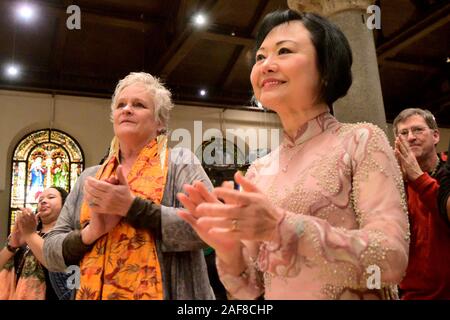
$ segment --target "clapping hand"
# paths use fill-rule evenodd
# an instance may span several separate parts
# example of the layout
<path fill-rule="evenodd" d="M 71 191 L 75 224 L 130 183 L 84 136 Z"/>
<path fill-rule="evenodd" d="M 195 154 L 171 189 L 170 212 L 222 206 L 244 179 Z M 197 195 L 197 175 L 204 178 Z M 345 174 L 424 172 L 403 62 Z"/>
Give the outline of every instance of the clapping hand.
<path fill-rule="evenodd" d="M 135 197 L 131 192 L 130 188 L 122 170 L 122 166 L 119 165 L 116 172 L 117 177 L 111 177 L 105 180 L 100 180 L 90 177 L 86 179 L 84 190 L 85 192 L 85 199 L 93 211 L 104 214 L 113 215 L 126 216 L 133 202 Z"/>
<path fill-rule="evenodd" d="M 25 242 L 21 233 L 17 225 L 14 228 L 14 229 L 10 235 L 8 242 L 10 246 L 14 248 L 18 248 L 24 245 L 25 243 Z"/>
<path fill-rule="evenodd" d="M 202 218 L 200 213 L 198 212 L 198 208 L 203 204 L 211 204 L 220 207 L 225 206 L 213 193 L 209 192 L 205 185 L 202 182 L 196 181 L 191 185 L 184 185 L 184 190 L 186 191 L 187 195 L 180 193 L 176 195 L 180 201 L 184 206 L 186 210 L 179 210 L 178 212 L 179 216 L 189 223 L 203 241 L 204 241 L 218 252 L 228 252 L 236 248 L 240 248 L 240 241 L 231 237 L 224 237 L 220 234 L 218 235 L 211 232 L 212 231 L 209 224 L 205 223 L 205 218 Z M 228 184 L 226 184 L 228 188 L 232 187 Z"/>
<path fill-rule="evenodd" d="M 275 229 L 282 216 L 262 192 L 249 180 L 237 172 L 234 177 L 236 182 L 242 187 L 243 191 L 226 188 L 216 188 L 213 192 L 217 198 L 223 199 L 225 205 L 220 208 L 214 208 L 212 205 L 206 204 L 201 205 L 197 210 L 202 217 L 216 218 L 215 222 L 213 222 L 215 230 L 212 232 L 223 233 L 230 233 L 236 238 L 241 240 L 262 241 L 268 241 L 272 240 Z"/>
<path fill-rule="evenodd" d="M 400 137 L 397 137 L 395 141 L 395 155 L 399 163 L 404 179 L 410 181 L 414 181 L 421 176 L 423 172 L 414 154 L 409 146 L 407 141 Z"/>
<path fill-rule="evenodd" d="M 17 227 L 22 237 L 26 237 L 36 232 L 38 221 L 39 214 L 35 215 L 29 208 L 22 208 L 21 211 L 18 216 L 16 221 Z"/>
<path fill-rule="evenodd" d="M 118 224 L 128 211 L 134 199 L 122 170 L 122 166 L 119 165 L 116 172 L 117 177 L 111 177 L 102 181 L 89 177 L 85 183 L 85 201 L 88 203 L 91 210 L 91 217 L 89 225 L 86 229 L 86 233 L 82 240 L 88 244 L 92 243 L 105 234 L 110 232 Z"/>

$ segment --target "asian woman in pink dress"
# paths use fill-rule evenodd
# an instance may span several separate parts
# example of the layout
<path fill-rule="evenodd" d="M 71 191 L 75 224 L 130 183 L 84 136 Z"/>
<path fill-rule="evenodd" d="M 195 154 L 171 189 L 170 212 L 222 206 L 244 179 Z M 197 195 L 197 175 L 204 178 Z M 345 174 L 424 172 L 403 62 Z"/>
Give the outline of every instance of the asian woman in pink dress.
<path fill-rule="evenodd" d="M 352 82 L 351 70 L 352 53 L 344 34 L 334 25 L 318 15 L 287 10 L 274 12 L 266 17 L 257 36 L 255 60 L 250 77 L 256 99 L 279 115 L 284 131 L 284 139 L 276 150 L 253 163 L 244 177 L 237 173 L 234 180 L 243 188 L 241 192 L 223 186 L 210 193 L 200 182 L 185 186 L 187 195 L 177 195 L 187 210 L 179 211 L 180 216 L 190 223 L 204 241 L 216 250 L 218 271 L 222 282 L 231 296 L 240 299 L 254 299 L 262 296 L 266 299 L 397 299 L 396 285 L 401 281 L 408 263 L 409 229 L 401 173 L 385 134 L 376 126 L 368 123 L 346 124 L 338 122 L 329 111 L 335 101 L 346 94 Z"/>

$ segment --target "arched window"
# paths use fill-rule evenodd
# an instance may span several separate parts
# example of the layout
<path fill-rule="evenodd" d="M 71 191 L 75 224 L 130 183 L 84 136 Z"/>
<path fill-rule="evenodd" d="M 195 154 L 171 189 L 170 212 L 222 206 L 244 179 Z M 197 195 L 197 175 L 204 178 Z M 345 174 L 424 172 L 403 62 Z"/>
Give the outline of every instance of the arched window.
<path fill-rule="evenodd" d="M 22 138 L 14 150 L 12 162 L 10 203 L 9 218 L 9 230 L 11 231 L 14 224 L 16 213 L 23 207 L 37 208 L 37 203 L 40 193 L 46 188 L 53 186 L 58 186 L 70 191 L 74 185 L 76 180 L 84 168 L 84 156 L 81 148 L 77 142 L 71 137 L 62 131 L 51 129 L 46 129 L 34 132 Z"/>
<path fill-rule="evenodd" d="M 196 155 L 198 159 L 201 159 L 202 165 L 211 181 L 214 187 L 219 186 L 225 181 L 232 181 L 234 173 L 238 170 L 246 169 L 245 157 L 243 152 L 234 143 L 223 138 L 216 139 L 214 136 L 211 139 L 203 141 L 202 145 L 196 150 Z"/>

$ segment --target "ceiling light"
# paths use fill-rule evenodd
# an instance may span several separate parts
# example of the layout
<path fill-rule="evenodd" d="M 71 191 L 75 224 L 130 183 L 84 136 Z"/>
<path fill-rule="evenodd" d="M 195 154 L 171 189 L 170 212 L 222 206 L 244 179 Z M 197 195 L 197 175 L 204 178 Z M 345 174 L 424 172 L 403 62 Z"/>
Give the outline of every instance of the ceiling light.
<path fill-rule="evenodd" d="M 11 78 L 16 78 L 20 73 L 20 69 L 17 65 L 11 64 L 7 66 L 5 70 L 7 76 Z"/>
<path fill-rule="evenodd" d="M 194 17 L 194 21 L 196 25 L 201 26 L 205 25 L 206 23 L 206 17 L 202 14 L 198 14 Z"/>
<path fill-rule="evenodd" d="M 201 89 L 199 92 L 200 96 L 206 96 L 207 95 L 207 91 L 205 89 Z"/>
<path fill-rule="evenodd" d="M 28 21 L 32 20 L 35 15 L 35 8 L 31 5 L 26 3 L 22 3 L 24 4 L 19 5 L 16 10 L 16 13 L 19 18 L 24 21 Z"/>

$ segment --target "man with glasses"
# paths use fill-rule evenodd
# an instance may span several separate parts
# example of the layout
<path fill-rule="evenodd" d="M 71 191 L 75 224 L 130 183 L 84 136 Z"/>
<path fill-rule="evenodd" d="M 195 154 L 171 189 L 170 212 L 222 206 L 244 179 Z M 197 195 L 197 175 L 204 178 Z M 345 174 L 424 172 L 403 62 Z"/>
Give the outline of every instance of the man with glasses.
<path fill-rule="evenodd" d="M 402 299 L 450 299 L 450 228 L 439 212 L 437 201 L 439 189 L 439 182 L 438 175 L 445 161 L 437 153 L 436 146 L 440 138 L 438 127 L 434 117 L 429 111 L 416 108 L 410 108 L 402 111 L 394 120 L 393 129 L 396 137 L 395 144 L 395 153 L 404 177 L 407 195 L 411 237 L 410 241 L 409 264 L 404 278 L 400 285 L 402 293 Z"/>

